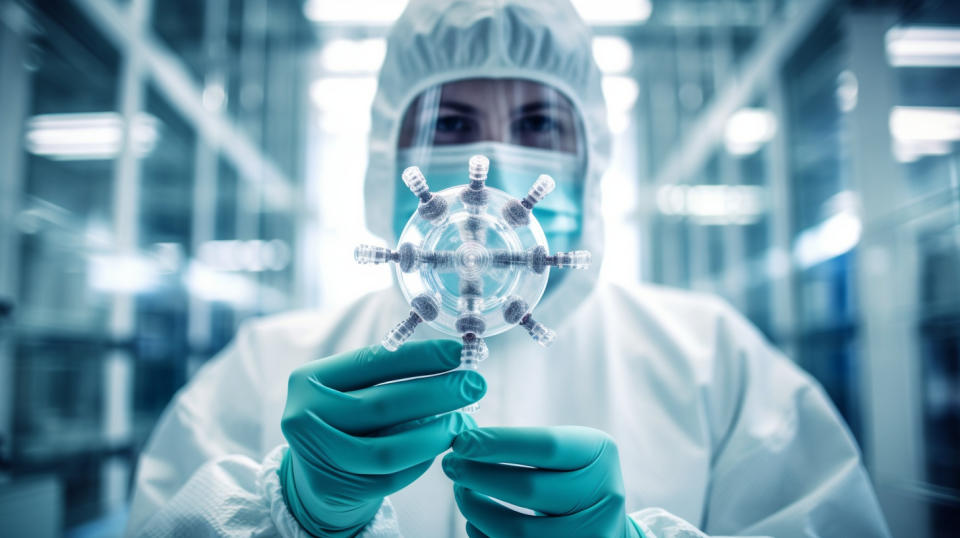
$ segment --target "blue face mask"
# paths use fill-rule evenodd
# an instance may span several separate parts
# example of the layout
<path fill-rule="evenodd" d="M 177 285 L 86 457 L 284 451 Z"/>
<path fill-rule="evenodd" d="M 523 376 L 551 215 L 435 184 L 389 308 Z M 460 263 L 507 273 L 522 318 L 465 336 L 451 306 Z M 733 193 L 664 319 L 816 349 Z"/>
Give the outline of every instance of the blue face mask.
<path fill-rule="evenodd" d="M 470 144 L 411 148 L 399 150 L 397 157 L 397 169 L 402 170 L 411 165 L 419 166 L 424 173 L 431 190 L 435 192 L 451 187 L 468 183 L 467 163 L 473 155 L 481 154 L 490 158 L 490 168 L 486 184 L 518 198 L 524 197 L 536 178 L 541 174 L 550 175 L 556 182 L 556 189 L 534 207 L 533 212 L 543 229 L 551 252 L 572 251 L 582 231 L 582 160 L 573 154 L 493 142 L 482 142 Z M 394 207 L 393 229 L 397 237 L 418 207 L 418 198 L 398 189 Z"/>

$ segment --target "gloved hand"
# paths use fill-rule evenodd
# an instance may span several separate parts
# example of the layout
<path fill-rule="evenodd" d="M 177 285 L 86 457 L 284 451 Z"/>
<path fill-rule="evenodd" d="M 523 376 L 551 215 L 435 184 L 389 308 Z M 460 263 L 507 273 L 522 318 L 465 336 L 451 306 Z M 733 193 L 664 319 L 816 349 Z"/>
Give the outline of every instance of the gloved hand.
<path fill-rule="evenodd" d="M 449 448 L 457 434 L 476 426 L 471 417 L 458 412 L 448 413 L 480 399 L 487 389 L 484 379 L 474 371 L 462 371 L 380 385 L 384 382 L 445 372 L 459 366 L 461 346 L 459 342 L 434 340 L 407 343 L 394 353 L 377 346 L 351 351 L 308 363 L 294 371 L 289 379 L 287 400 L 282 421 L 282 431 L 289 444 L 279 471 L 280 482 L 285 502 L 296 519 L 309 532 L 318 536 L 353 536 L 376 515 L 384 497 L 407 486 L 426 471 L 435 457 Z"/>
<path fill-rule="evenodd" d="M 459 435 L 453 443 L 453 452 L 443 458 L 443 470 L 454 481 L 455 496 L 461 511 L 468 521 L 467 530 L 470 537 L 594 537 L 643 538 L 643 533 L 625 512 L 623 486 L 617 448 L 612 438 L 603 432 L 586 427 L 563 426 L 542 428 L 512 428 L 500 427 L 472 429 Z M 522 514 L 493 501 L 490 497 L 532 510 L 539 515 Z"/>

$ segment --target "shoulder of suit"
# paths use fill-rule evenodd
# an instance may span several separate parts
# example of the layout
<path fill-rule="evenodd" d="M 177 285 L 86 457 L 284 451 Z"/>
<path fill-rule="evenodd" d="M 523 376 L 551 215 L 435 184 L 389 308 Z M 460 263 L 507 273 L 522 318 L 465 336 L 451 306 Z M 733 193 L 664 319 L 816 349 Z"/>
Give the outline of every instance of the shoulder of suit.
<path fill-rule="evenodd" d="M 723 299 L 711 294 L 646 283 L 625 283 L 600 281 L 590 299 L 598 306 L 619 312 L 641 311 L 654 315 L 685 318 L 698 317 L 719 317 L 731 315 L 737 316 L 736 310 Z"/>

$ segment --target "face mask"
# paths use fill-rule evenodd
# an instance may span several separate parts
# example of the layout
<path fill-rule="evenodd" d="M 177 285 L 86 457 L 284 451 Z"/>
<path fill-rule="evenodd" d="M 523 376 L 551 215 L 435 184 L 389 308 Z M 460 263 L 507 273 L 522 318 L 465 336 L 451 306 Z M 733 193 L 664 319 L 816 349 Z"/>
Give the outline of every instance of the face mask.
<path fill-rule="evenodd" d="M 534 207 L 533 212 L 543 229 L 551 252 L 571 251 L 582 230 L 582 163 L 576 154 L 491 142 L 482 142 L 472 144 L 410 148 L 399 150 L 397 157 L 398 171 L 412 165 L 419 166 L 424 173 L 431 190 L 435 192 L 451 187 L 468 183 L 467 163 L 473 155 L 481 154 L 490 158 L 490 167 L 486 184 L 517 198 L 523 198 L 539 174 L 549 174 L 555 181 L 557 188 Z M 418 206 L 418 198 L 398 189 L 394 210 L 394 231 L 397 237 Z"/>

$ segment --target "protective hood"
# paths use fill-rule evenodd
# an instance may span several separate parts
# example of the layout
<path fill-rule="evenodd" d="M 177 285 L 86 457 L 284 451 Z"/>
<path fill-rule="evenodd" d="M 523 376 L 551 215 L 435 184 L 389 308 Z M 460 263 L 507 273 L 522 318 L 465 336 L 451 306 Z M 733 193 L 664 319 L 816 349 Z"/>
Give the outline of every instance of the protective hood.
<path fill-rule="evenodd" d="M 392 228 L 394 201 L 400 182 L 396 161 L 397 143 L 403 116 L 410 103 L 427 88 L 452 81 L 473 78 L 520 78 L 548 84 L 567 96 L 582 117 L 586 142 L 587 159 L 583 206 L 584 221 L 580 247 L 593 252 L 592 268 L 567 275 L 558 288 L 543 299 L 535 311 L 545 323 L 558 325 L 569 311 L 578 304 L 594 285 L 602 262 L 603 228 L 600 210 L 600 181 L 609 160 L 610 135 L 606 120 L 606 108 L 601 89 L 601 75 L 593 59 L 591 33 L 571 4 L 564 0 L 411 0 L 388 36 L 386 56 L 380 74 L 377 92 L 373 103 L 368 166 L 365 183 L 366 219 L 369 229 L 392 244 L 396 240 Z"/>

